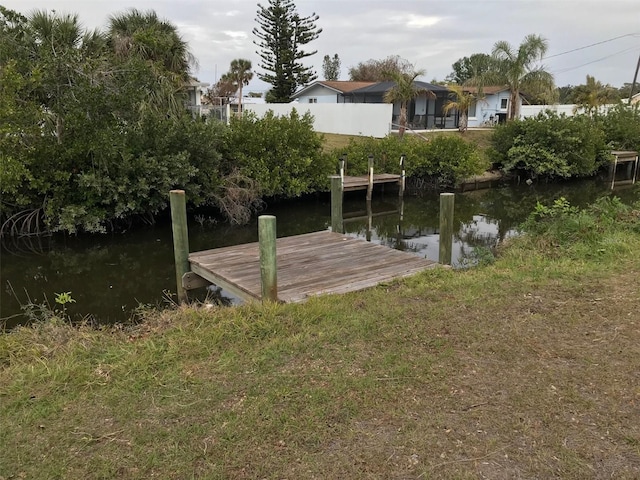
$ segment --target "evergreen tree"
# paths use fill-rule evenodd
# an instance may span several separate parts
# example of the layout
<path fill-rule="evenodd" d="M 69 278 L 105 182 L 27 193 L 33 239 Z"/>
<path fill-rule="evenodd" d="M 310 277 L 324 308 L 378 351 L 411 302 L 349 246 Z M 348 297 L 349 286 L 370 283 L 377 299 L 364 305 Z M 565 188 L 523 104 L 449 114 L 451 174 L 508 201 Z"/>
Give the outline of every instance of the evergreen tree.
<path fill-rule="evenodd" d="M 300 60 L 315 54 L 317 51 L 306 52 L 300 48 L 316 39 L 323 30 L 314 24 L 320 17 L 314 13 L 306 17 L 301 17 L 297 12 L 296 7 L 292 0 L 269 0 L 268 8 L 258 4 L 257 20 L 258 26 L 252 30 L 257 39 L 253 42 L 260 48 L 257 52 L 261 59 L 260 65 L 267 73 L 258 73 L 259 78 L 273 86 L 268 95 L 268 100 L 274 103 L 287 103 L 298 87 L 315 80 L 317 76 L 311 67 L 305 67 Z"/>
<path fill-rule="evenodd" d="M 333 58 L 328 55 L 325 55 L 323 61 L 323 72 L 325 80 L 331 81 L 335 81 L 339 79 L 340 73 L 341 62 L 337 53 L 333 57 Z"/>

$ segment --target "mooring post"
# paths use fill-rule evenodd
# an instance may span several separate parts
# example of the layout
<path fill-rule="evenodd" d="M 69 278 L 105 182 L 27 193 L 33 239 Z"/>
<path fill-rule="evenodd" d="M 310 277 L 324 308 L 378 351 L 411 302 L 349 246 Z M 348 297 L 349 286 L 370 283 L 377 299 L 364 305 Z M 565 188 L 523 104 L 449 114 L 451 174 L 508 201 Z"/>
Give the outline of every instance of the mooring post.
<path fill-rule="evenodd" d="M 259 250 L 260 256 L 261 285 L 262 301 L 278 302 L 277 283 L 276 241 L 276 217 L 272 215 L 263 215 L 258 217 Z"/>
<path fill-rule="evenodd" d="M 440 196 L 440 212 L 439 225 L 440 229 L 439 238 L 439 263 L 442 264 L 450 265 L 452 260 L 453 223 L 454 215 L 454 201 L 455 195 L 452 193 L 442 193 Z"/>
<path fill-rule="evenodd" d="M 406 155 L 402 154 L 400 158 L 401 176 L 400 181 L 399 196 L 401 197 L 404 195 L 405 185 L 406 172 L 405 171 L 405 163 Z"/>
<path fill-rule="evenodd" d="M 368 157 L 368 186 L 366 200 L 370 201 L 372 198 L 373 185 L 374 171 L 374 159 L 373 155 L 370 154 Z"/>
<path fill-rule="evenodd" d="M 343 184 L 340 176 L 331 176 L 331 227 L 333 232 L 343 233 Z"/>
<path fill-rule="evenodd" d="M 345 155 L 342 155 L 339 160 L 339 174 L 342 181 L 344 181 L 345 167 Z"/>
<path fill-rule="evenodd" d="M 189 254 L 189 247 L 186 208 L 186 198 L 184 190 L 170 190 L 170 204 L 172 223 L 173 240 L 178 300 L 181 304 L 187 300 L 187 291 L 183 288 L 182 281 L 183 275 L 190 271 L 188 256 Z"/>

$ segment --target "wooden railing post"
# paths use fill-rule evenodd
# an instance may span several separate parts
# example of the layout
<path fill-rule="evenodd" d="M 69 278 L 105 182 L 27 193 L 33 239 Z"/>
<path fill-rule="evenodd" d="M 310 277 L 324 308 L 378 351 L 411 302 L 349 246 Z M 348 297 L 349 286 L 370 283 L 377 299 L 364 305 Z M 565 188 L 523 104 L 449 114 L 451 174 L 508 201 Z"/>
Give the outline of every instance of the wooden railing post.
<path fill-rule="evenodd" d="M 343 233 L 343 183 L 340 176 L 331 176 L 331 227 L 333 232 Z"/>
<path fill-rule="evenodd" d="M 259 249 L 260 255 L 261 288 L 262 300 L 278 302 L 277 283 L 276 241 L 276 217 L 271 215 L 263 215 L 258 218 Z"/>
<path fill-rule="evenodd" d="M 454 215 L 454 201 L 455 195 L 452 193 L 440 193 L 439 232 L 439 263 L 450 265 L 452 260 L 453 223 Z"/>
<path fill-rule="evenodd" d="M 182 281 L 183 275 L 190 271 L 190 267 L 188 258 L 189 252 L 189 247 L 186 208 L 186 198 L 184 190 L 172 190 L 170 193 L 170 207 L 171 211 L 174 252 L 178 301 L 183 304 L 187 299 L 187 291 L 183 288 Z"/>
<path fill-rule="evenodd" d="M 400 181 L 399 196 L 403 196 L 404 195 L 405 185 L 406 172 L 405 171 L 405 163 L 406 155 L 402 154 L 400 158 L 401 176 Z"/>
<path fill-rule="evenodd" d="M 373 155 L 369 155 L 368 158 L 368 186 L 366 200 L 370 201 L 372 198 L 373 185 L 374 173 L 374 159 Z"/>

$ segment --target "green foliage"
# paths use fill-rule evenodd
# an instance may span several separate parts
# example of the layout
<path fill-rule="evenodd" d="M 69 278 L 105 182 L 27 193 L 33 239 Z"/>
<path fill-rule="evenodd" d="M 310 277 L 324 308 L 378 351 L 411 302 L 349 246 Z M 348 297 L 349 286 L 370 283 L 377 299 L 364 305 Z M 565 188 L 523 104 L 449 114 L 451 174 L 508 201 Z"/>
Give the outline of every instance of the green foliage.
<path fill-rule="evenodd" d="M 521 227 L 523 231 L 540 241 L 538 246 L 549 245 L 567 253 L 576 253 L 580 256 L 602 255 L 607 253 L 614 254 L 611 250 L 611 237 L 620 231 L 640 232 L 640 205 L 636 204 L 633 208 L 624 204 L 616 197 L 604 196 L 588 207 L 583 210 L 573 206 L 563 197 L 557 199 L 550 207 L 539 203 Z"/>
<path fill-rule="evenodd" d="M 496 127 L 492 142 L 496 162 L 501 164 L 506 172 L 517 171 L 533 177 L 579 177 L 592 175 L 608 161 L 607 147 L 604 134 L 588 116 L 565 117 L 547 111 L 535 117 L 510 122 Z"/>
<path fill-rule="evenodd" d="M 291 0 L 268 0 L 267 8 L 258 3 L 257 20 L 258 26 L 252 30 L 257 39 L 255 42 L 259 49 L 258 54 L 261 58 L 260 67 L 264 69 L 267 73 L 258 73 L 259 78 L 273 86 L 267 97 L 267 102 L 280 103 L 287 103 L 298 87 L 305 85 L 315 80 L 317 76 L 311 67 L 305 67 L 300 61 L 316 53 L 315 51 L 308 52 L 301 49 L 307 44 L 316 39 L 323 30 L 314 23 L 320 18 L 314 13 L 305 17 L 298 14 L 295 3 Z"/>
<path fill-rule="evenodd" d="M 640 151 L 640 109 L 638 105 L 630 106 L 620 104 L 608 110 L 605 114 L 599 114 L 595 118 L 600 128 L 604 131 L 607 143 L 614 149 Z"/>
<path fill-rule="evenodd" d="M 382 139 L 366 138 L 351 141 L 349 146 L 334 152 L 340 155 L 347 154 L 347 165 L 349 174 L 357 175 L 367 173 L 368 155 L 374 155 L 376 171 L 383 171 L 389 173 L 400 173 L 399 160 L 401 155 L 406 154 L 405 168 L 408 177 L 433 180 L 440 186 L 454 186 L 464 178 L 484 172 L 488 166 L 479 153 L 475 146 L 455 136 L 439 135 L 428 141 L 418 137 L 408 136 L 401 138 L 395 135 L 390 135 Z"/>
<path fill-rule="evenodd" d="M 334 165 L 329 156 L 322 153 L 322 140 L 313 130 L 313 117 L 308 113 L 301 117 L 294 109 L 289 116 L 277 116 L 270 110 L 261 120 L 251 113 L 232 119 L 228 142 L 228 148 L 236 166 L 246 175 L 254 180 L 259 184 L 262 194 L 268 197 L 294 197 L 307 193 L 328 188 L 328 175 L 333 171 Z"/>

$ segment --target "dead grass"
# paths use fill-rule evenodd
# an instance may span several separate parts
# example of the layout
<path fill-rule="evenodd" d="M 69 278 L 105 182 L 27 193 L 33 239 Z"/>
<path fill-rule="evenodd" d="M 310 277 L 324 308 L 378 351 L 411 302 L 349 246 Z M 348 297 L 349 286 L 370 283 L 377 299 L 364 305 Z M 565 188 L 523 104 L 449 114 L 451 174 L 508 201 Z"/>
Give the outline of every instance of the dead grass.
<path fill-rule="evenodd" d="M 345 135 L 326 133 L 322 133 L 323 141 L 323 152 L 329 153 L 342 148 L 347 147 L 352 139 L 357 139 L 362 137 L 351 135 Z"/>
<path fill-rule="evenodd" d="M 640 293 L 639 238 L 626 237 L 631 252 L 616 257 L 583 261 L 550 258 L 530 251 L 525 256 L 512 247 L 492 266 L 469 271 L 437 270 L 359 293 L 311 300 L 306 305 L 264 306 L 206 310 L 182 309 L 151 317 L 140 329 L 103 332 L 49 324 L 0 336 L 0 478 L 289 478 L 490 479 L 538 478 L 640 478 Z"/>

